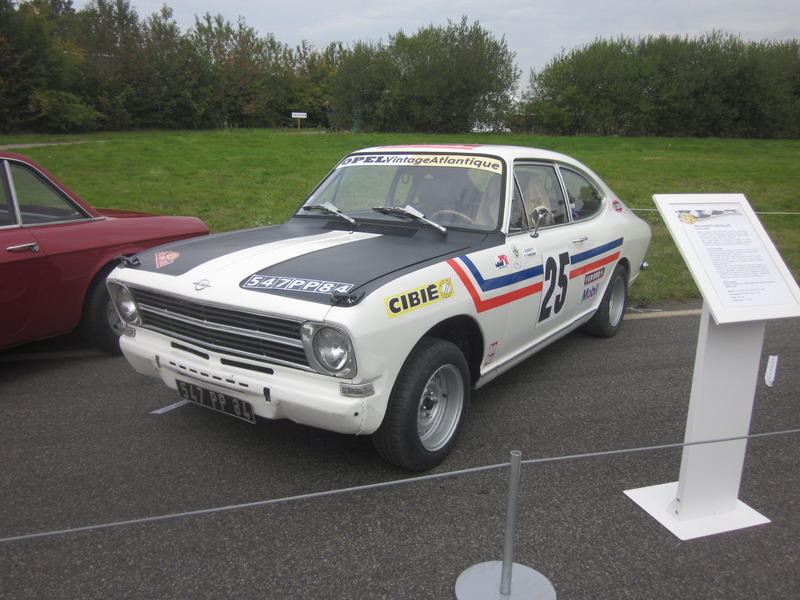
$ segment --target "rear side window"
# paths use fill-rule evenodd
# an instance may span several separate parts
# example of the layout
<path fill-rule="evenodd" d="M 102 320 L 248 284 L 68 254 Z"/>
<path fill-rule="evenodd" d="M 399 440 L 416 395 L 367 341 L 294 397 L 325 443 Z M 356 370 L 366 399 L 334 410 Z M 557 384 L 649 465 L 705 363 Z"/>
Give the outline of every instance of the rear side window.
<path fill-rule="evenodd" d="M 573 221 L 578 221 L 586 219 L 598 214 L 602 206 L 603 196 L 594 184 L 587 179 L 583 175 L 571 170 L 562 168 L 561 171 L 563 179 L 567 192 Z"/>

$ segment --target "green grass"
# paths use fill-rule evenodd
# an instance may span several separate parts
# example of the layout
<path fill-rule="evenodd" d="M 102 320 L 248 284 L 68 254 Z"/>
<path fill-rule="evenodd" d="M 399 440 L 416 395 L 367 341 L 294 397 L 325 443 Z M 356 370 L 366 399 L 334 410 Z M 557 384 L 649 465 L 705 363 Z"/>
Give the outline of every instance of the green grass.
<path fill-rule="evenodd" d="M 89 143 L 25 148 L 16 150 L 33 158 L 95 206 L 198 216 L 215 232 L 284 222 L 338 159 L 353 150 L 367 146 L 424 142 L 467 142 L 494 143 L 541 147 L 566 153 L 584 162 L 602 177 L 631 208 L 644 209 L 639 213 L 653 228 L 653 241 L 647 257 L 652 266 L 631 290 L 631 300 L 639 306 L 698 297 L 697 289 L 651 199 L 654 193 L 744 193 L 756 212 L 800 212 L 800 141 L 581 137 L 542 137 L 506 134 L 473 134 L 443 136 L 324 133 L 313 130 L 230 130 L 218 131 L 109 133 L 77 136 L 17 136 L 0 139 L 0 144 L 84 141 Z M 759 217 L 796 278 L 800 273 L 800 215 L 763 215 Z"/>

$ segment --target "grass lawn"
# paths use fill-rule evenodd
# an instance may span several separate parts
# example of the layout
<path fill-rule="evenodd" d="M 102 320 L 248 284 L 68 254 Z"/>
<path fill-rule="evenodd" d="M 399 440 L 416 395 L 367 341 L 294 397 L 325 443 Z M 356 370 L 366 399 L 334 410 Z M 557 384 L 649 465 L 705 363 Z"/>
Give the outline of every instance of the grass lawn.
<path fill-rule="evenodd" d="M 651 200 L 654 193 L 743 193 L 747 197 L 797 280 L 800 270 L 800 215 L 762 213 L 800 213 L 800 141 L 581 137 L 542 137 L 506 134 L 466 134 L 449 136 L 324 133 L 314 130 L 235 130 L 205 131 L 108 133 L 76 136 L 17 136 L 0 138 L 0 144 L 81 141 L 88 143 L 31 147 L 12 150 L 32 157 L 94 206 L 199 216 L 215 232 L 284 222 L 334 164 L 351 150 L 374 145 L 451 142 L 494 143 L 548 148 L 576 157 L 598 173 L 630 207 L 650 224 L 654 235 L 648 259 L 652 266 L 631 289 L 631 302 L 640 306 L 697 297 L 697 288 Z"/>

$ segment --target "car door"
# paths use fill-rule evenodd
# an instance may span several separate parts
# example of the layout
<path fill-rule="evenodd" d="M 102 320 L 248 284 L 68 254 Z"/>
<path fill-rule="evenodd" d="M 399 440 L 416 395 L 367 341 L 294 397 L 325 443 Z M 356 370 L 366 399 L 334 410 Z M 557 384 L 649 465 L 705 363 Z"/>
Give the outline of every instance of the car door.
<path fill-rule="evenodd" d="M 599 186 L 586 174 L 573 167 L 559 166 L 559 174 L 563 183 L 569 210 L 569 215 L 575 234 L 574 250 L 570 258 L 571 262 L 570 279 L 571 288 L 568 301 L 574 314 L 581 315 L 594 310 L 600 301 L 607 282 L 611 277 L 615 264 L 619 260 L 623 239 L 618 237 L 605 226 L 600 216 L 603 210 L 609 210 L 605 205 L 605 200 Z"/>
<path fill-rule="evenodd" d="M 575 232 L 571 227 L 565 199 L 555 165 L 538 162 L 522 162 L 515 163 L 507 239 L 504 248 L 498 250 L 496 269 L 526 284 L 514 300 L 504 306 L 506 321 L 502 344 L 497 347 L 496 354 L 499 359 L 508 358 L 524 353 L 548 338 L 571 321 L 567 301 L 570 290 L 570 257 L 576 251 Z"/>
<path fill-rule="evenodd" d="M 15 282 L 8 293 L 8 319 L 4 328 L 9 331 L 16 329 L 15 337 L 24 340 L 60 334 L 74 329 L 80 318 L 82 303 L 82 293 L 87 275 L 87 254 L 79 251 L 97 244 L 85 226 L 93 220 L 37 171 L 23 162 L 5 161 L 4 170 L 5 187 L 11 203 L 15 206 L 18 223 L 4 246 L 6 262 L 3 266 L 2 280 Z M 6 310 L 5 298 L 2 309 Z"/>
<path fill-rule="evenodd" d="M 44 258 L 44 254 L 36 238 L 31 231 L 21 227 L 10 183 L 7 161 L 0 161 L 0 283 L 0 347 L 11 345 L 22 335 L 30 319 L 40 291 Z"/>

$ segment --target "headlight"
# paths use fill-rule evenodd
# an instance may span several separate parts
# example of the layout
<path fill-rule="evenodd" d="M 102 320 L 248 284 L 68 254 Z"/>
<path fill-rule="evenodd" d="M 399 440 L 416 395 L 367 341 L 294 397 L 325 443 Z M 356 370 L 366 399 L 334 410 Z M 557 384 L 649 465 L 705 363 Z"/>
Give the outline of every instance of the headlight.
<path fill-rule="evenodd" d="M 320 324 L 306 323 L 302 327 L 302 336 L 305 350 L 310 363 L 319 372 L 337 377 L 350 378 L 356 374 L 356 364 L 351 342 L 347 334 L 343 331 L 337 328 Z"/>
<path fill-rule="evenodd" d="M 110 294 L 115 307 L 121 319 L 128 323 L 136 325 L 140 324 L 139 313 L 138 307 L 129 289 L 123 285 L 115 282 L 109 282 L 108 285 Z"/>

